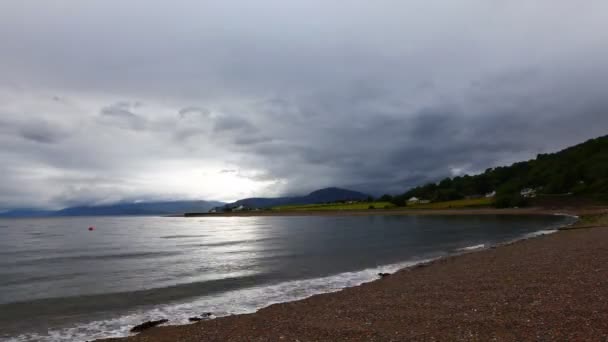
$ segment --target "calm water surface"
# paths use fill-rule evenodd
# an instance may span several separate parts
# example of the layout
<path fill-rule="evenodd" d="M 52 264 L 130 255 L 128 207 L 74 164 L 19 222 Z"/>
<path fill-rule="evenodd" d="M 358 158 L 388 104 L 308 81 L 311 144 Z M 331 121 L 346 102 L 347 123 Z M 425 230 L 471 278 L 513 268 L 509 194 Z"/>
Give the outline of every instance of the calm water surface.
<path fill-rule="evenodd" d="M 438 257 L 473 246 L 494 244 L 532 235 L 566 224 L 573 219 L 557 216 L 328 216 L 324 217 L 222 217 L 188 218 L 130 217 L 28 219 L 0 219 L 0 339 L 11 341 L 73 341 L 128 334 L 129 327 L 148 319 L 168 318 L 173 323 L 186 323 L 188 317 L 210 311 L 219 316 L 253 311 L 273 303 L 302 298 L 316 293 L 333 291 L 374 279 L 377 272 L 392 271 L 417 261 Z M 88 226 L 96 226 L 96 231 L 87 231 Z"/>

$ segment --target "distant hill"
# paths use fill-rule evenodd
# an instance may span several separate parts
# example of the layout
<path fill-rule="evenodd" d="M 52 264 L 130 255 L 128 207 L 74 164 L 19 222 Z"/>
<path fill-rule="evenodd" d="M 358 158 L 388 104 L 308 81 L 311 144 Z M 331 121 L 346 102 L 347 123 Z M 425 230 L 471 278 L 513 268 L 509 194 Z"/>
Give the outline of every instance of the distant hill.
<path fill-rule="evenodd" d="M 205 212 L 214 207 L 220 206 L 224 204 L 223 202 L 211 201 L 167 201 L 163 202 L 120 203 L 107 205 L 91 206 L 81 206 L 71 207 L 56 211 L 48 211 L 29 209 L 20 209 L 9 211 L 4 213 L 0 213 L 0 217 L 51 217 L 74 216 L 113 216 L 160 215 L 181 214 L 187 212 Z"/>
<path fill-rule="evenodd" d="M 303 196 L 269 198 L 247 198 L 225 205 L 229 207 L 237 207 L 241 205 L 250 208 L 267 208 L 282 205 L 309 204 L 354 200 L 365 200 L 372 196 L 370 195 L 355 191 L 333 187 L 330 187 L 311 192 L 310 194 Z"/>
<path fill-rule="evenodd" d="M 53 215 L 54 211 L 43 210 L 33 209 L 21 208 L 23 209 L 16 209 L 5 212 L 0 213 L 0 217 L 12 218 L 13 217 L 17 218 L 18 217 L 48 217 Z"/>
<path fill-rule="evenodd" d="M 413 188 L 402 194 L 393 198 L 394 203 L 403 204 L 410 197 L 422 198 L 434 201 L 454 200 L 472 196 L 477 196 L 496 191 L 497 206 L 512 206 L 521 204 L 520 191 L 526 188 L 532 189 L 539 195 L 568 195 L 585 196 L 593 198 L 606 198 L 608 191 L 608 136 L 602 136 L 565 149 L 556 153 L 544 154 L 539 154 L 536 159 L 515 163 L 510 166 L 491 168 L 478 175 L 472 176 L 467 175 L 453 178 L 446 178 L 436 183 L 431 183 Z"/>

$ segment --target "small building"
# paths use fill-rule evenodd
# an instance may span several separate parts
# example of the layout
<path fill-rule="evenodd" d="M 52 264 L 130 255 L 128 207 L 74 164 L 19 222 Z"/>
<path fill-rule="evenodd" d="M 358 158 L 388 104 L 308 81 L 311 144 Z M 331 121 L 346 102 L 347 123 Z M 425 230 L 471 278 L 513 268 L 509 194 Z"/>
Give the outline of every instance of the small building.
<path fill-rule="evenodd" d="M 418 199 L 420 198 L 415 197 L 411 197 L 411 198 L 407 200 L 407 204 L 426 204 L 430 203 L 430 200 Z"/>
<path fill-rule="evenodd" d="M 520 191 L 520 195 L 525 198 L 532 198 L 536 197 L 536 190 L 531 188 L 525 188 Z"/>
<path fill-rule="evenodd" d="M 493 192 L 490 192 L 486 194 L 485 193 L 485 198 L 492 198 L 496 196 L 496 191 L 491 191 Z"/>

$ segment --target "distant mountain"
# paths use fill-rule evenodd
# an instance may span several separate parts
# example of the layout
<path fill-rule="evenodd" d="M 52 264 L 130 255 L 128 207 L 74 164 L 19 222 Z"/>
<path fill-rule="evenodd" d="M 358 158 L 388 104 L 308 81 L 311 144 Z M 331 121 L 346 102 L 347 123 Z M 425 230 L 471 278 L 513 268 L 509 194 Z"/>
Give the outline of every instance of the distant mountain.
<path fill-rule="evenodd" d="M 53 211 L 33 209 L 29 209 L 25 208 L 26 209 L 15 209 L 5 212 L 0 213 L 0 217 L 12 218 L 23 217 L 46 217 L 51 216 L 55 212 Z"/>
<path fill-rule="evenodd" d="M 304 196 L 303 196 L 268 198 L 247 198 L 225 205 L 231 207 L 237 207 L 241 205 L 250 208 L 267 208 L 282 205 L 311 204 L 352 200 L 364 200 L 369 199 L 370 195 L 355 191 L 333 187 L 318 190 Z"/>
<path fill-rule="evenodd" d="M 21 209 L 0 213 L 0 217 L 51 217 L 74 216 L 124 216 L 147 215 L 160 215 L 181 214 L 187 212 L 205 212 L 214 207 L 224 205 L 224 202 L 210 201 L 167 201 L 163 202 L 120 203 L 107 205 L 91 206 L 83 206 L 71 207 L 56 211 L 49 211 L 30 209 Z"/>

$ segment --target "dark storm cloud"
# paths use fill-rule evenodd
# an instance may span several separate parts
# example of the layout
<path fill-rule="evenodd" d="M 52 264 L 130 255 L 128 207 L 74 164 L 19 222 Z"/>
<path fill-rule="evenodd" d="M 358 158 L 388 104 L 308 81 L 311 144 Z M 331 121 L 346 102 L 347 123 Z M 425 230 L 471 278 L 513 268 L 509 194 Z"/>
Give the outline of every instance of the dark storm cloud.
<path fill-rule="evenodd" d="M 273 138 L 258 136 L 247 135 L 249 136 L 240 136 L 235 138 L 233 142 L 234 144 L 239 145 L 251 145 L 264 143 L 271 142 Z"/>
<path fill-rule="evenodd" d="M 26 0 L 0 4 L 0 75 L 0 157 L 6 166 L 1 206 L 11 207 L 11 198 L 50 205 L 110 199 L 184 195 L 211 196 L 207 189 L 219 183 L 217 178 L 189 179 L 180 172 L 198 168 L 223 179 L 226 190 L 238 179 L 251 181 L 248 195 L 307 192 L 324 186 L 345 186 L 374 193 L 399 192 L 420 183 L 531 158 L 540 153 L 554 151 L 608 132 L 608 29 L 605 18 L 608 2 L 595 0 L 578 3 L 567 1 L 373 1 L 353 0 L 347 4 L 322 1 L 184 1 L 160 3 L 140 0 L 71 2 L 48 4 Z M 225 199 L 243 196 L 243 191 L 232 189 Z"/>
<path fill-rule="evenodd" d="M 121 128 L 137 130 L 143 130 L 147 128 L 148 124 L 147 120 L 133 112 L 133 110 L 141 105 L 139 103 L 119 102 L 103 108 L 102 107 L 100 114 L 102 118 L 102 122 L 121 127 Z"/>
<path fill-rule="evenodd" d="M 26 120 L 20 119 L 16 116 L 6 115 L 9 119 L 5 120 L 0 120 L 0 134 L 4 134 L 13 136 L 17 136 L 25 140 L 41 144 L 54 144 L 68 138 L 71 134 L 70 130 L 63 126 L 63 125 L 51 122 L 43 118 L 37 120 L 27 119 Z"/>
<path fill-rule="evenodd" d="M 313 188 L 316 181 L 321 178 L 331 184 L 350 186 L 374 193 L 403 191 L 407 187 L 453 175 L 481 172 L 487 168 L 534 157 L 538 153 L 553 151 L 582 141 L 587 138 L 606 134 L 608 126 L 608 101 L 602 100 L 593 83 L 596 94 L 580 91 L 581 84 L 569 84 L 564 78 L 558 88 L 551 84 L 530 88 L 530 83 L 515 82 L 506 86 L 499 76 L 479 90 L 477 85 L 463 93 L 462 104 L 455 103 L 437 104 L 406 115 L 397 108 L 379 114 L 368 110 L 365 115 L 352 115 L 359 110 L 350 102 L 326 104 L 332 110 L 320 116 L 325 124 L 310 121 L 306 136 L 284 136 L 287 143 L 251 147 L 250 152 L 271 166 L 275 176 L 294 179 L 293 186 L 303 190 Z M 480 97 L 493 100 L 488 103 L 474 100 Z M 379 100 L 389 103 L 395 99 L 387 98 Z M 298 169 L 302 170 L 303 177 L 298 177 Z M 297 132 L 296 126 L 287 132 Z M 305 106 L 312 107 L 309 101 Z M 302 165 L 314 168 L 309 170 Z M 285 108 L 285 102 L 279 106 Z M 282 163 L 286 158 L 290 162 Z"/>
<path fill-rule="evenodd" d="M 178 113 L 181 119 L 191 116 L 196 116 L 207 117 L 211 114 L 209 110 L 205 108 L 195 107 L 186 107 L 181 109 L 180 109 Z"/>
<path fill-rule="evenodd" d="M 53 127 L 49 124 L 45 122 L 41 121 L 42 122 L 30 122 L 23 125 L 20 128 L 19 134 L 24 138 L 38 143 L 50 144 L 55 143 L 67 137 L 67 132 Z"/>
<path fill-rule="evenodd" d="M 221 116 L 214 119 L 214 123 L 213 130 L 217 133 L 221 133 L 225 131 L 236 131 L 241 132 L 245 134 L 251 134 L 258 130 L 246 119 L 233 116 Z"/>

